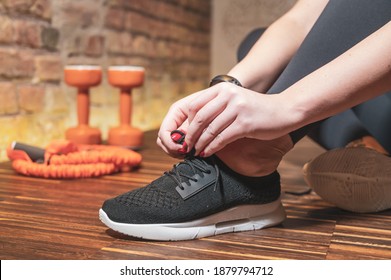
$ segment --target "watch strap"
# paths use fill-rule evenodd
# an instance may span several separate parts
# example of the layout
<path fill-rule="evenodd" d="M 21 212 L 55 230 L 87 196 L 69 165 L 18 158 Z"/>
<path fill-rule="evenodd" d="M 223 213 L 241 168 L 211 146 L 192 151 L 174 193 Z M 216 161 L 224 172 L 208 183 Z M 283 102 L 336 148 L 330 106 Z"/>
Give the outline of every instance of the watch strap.
<path fill-rule="evenodd" d="M 238 86 L 243 87 L 241 83 L 235 78 L 231 76 L 227 75 L 218 75 L 213 78 L 210 83 L 209 86 L 210 87 L 222 82 L 227 82 L 232 83 Z"/>

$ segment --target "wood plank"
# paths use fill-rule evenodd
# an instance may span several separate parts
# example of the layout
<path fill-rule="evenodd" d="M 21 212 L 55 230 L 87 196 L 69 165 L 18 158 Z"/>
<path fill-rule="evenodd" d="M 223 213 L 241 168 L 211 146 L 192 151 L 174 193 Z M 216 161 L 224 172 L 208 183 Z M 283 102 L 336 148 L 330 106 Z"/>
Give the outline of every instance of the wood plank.
<path fill-rule="evenodd" d="M 310 191 L 303 181 L 301 168 L 304 162 L 324 151 L 307 139 L 297 145 L 293 151 L 288 154 L 279 167 L 282 177 L 283 203 L 287 213 L 287 218 L 281 225 L 263 230 L 226 234 L 192 241 L 170 242 L 154 242 L 132 238 L 115 232 L 109 229 L 99 221 L 98 210 L 106 199 L 143 186 L 162 175 L 164 171 L 169 169 L 178 161 L 167 156 L 155 145 L 156 131 L 146 133 L 146 145 L 142 151 L 143 162 L 141 167 L 130 172 L 95 178 L 75 180 L 51 180 L 21 176 L 13 171 L 9 162 L 0 163 L 0 259 L 205 259 L 375 259 L 391 259 L 391 210 L 375 214 L 356 214 L 343 211 L 324 201 L 313 192 L 300 196 L 289 193 Z"/>

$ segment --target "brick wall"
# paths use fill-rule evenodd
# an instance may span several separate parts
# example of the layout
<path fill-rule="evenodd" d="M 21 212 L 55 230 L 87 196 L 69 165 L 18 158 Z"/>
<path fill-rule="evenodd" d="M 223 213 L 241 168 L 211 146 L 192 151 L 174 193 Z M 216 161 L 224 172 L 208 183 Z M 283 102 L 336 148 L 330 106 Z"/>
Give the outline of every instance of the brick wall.
<path fill-rule="evenodd" d="M 51 139 L 63 138 L 65 129 L 76 124 L 76 91 L 63 83 L 63 66 L 69 64 L 100 64 L 104 69 L 111 65 L 139 65 L 146 68 L 146 79 L 143 87 L 134 91 L 133 124 L 145 130 L 157 128 L 171 103 L 181 97 L 205 87 L 209 79 L 210 46 L 210 0 L 205 0 L 8 0 L 0 0 L 0 160 L 5 158 L 5 148 L 13 139 L 44 147 Z M 101 86 L 91 89 L 91 109 L 90 122 L 92 126 L 100 127 L 105 139 L 109 128 L 118 124 L 118 90 L 109 86 L 105 74 Z"/>

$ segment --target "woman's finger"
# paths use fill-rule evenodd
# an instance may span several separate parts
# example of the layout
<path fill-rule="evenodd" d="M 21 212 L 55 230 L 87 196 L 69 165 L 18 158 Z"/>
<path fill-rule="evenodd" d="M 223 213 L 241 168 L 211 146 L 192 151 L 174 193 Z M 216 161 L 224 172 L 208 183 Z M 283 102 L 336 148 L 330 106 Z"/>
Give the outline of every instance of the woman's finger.
<path fill-rule="evenodd" d="M 194 117 L 192 121 L 191 121 L 187 130 L 187 134 L 185 140 L 188 145 L 190 151 L 198 141 L 201 135 L 204 131 L 216 117 L 220 115 L 226 108 L 227 104 L 227 100 L 225 98 L 217 97 L 210 101 L 201 108 L 199 110 Z"/>
<path fill-rule="evenodd" d="M 235 121 L 236 117 L 236 113 L 230 110 L 225 110 L 225 111 L 218 115 L 204 130 L 197 141 L 195 145 L 195 148 L 197 152 L 196 155 L 197 155 L 203 152 L 206 146 L 207 147 L 216 137 L 220 137 L 221 132 L 231 125 Z"/>
<path fill-rule="evenodd" d="M 160 146 L 163 150 L 166 153 L 171 156 L 175 158 L 182 158 L 186 155 L 178 151 L 182 148 L 182 145 L 176 144 L 173 145 L 168 148 L 164 145 L 159 137 L 158 137 L 156 142 L 158 146 Z"/>
<path fill-rule="evenodd" d="M 241 131 L 239 126 L 235 120 L 234 122 L 225 129 L 215 136 L 211 142 L 205 147 L 202 153 L 202 156 L 207 157 L 208 157 L 214 154 L 222 149 L 227 145 L 243 137 L 240 133 L 239 131 Z"/>
<path fill-rule="evenodd" d="M 179 105 L 175 104 L 170 108 L 170 109 L 163 121 L 160 127 L 160 129 L 158 133 L 158 136 L 161 142 L 162 146 L 166 147 L 167 150 L 172 151 L 176 148 L 171 138 L 171 132 L 177 129 L 183 125 L 183 124 L 187 119 L 187 117 L 183 112 Z"/>
<path fill-rule="evenodd" d="M 194 97 L 189 103 L 187 115 L 189 120 L 189 123 L 191 123 L 198 112 L 199 110 L 212 100 L 218 95 L 218 91 L 214 88 L 207 88 L 206 90 L 200 91 L 198 95 L 194 96 Z"/>

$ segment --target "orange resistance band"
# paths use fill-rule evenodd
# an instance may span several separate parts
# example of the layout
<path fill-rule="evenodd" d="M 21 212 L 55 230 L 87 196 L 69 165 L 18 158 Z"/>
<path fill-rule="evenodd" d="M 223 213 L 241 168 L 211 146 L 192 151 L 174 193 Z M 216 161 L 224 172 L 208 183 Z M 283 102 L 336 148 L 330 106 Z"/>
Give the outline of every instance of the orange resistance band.
<path fill-rule="evenodd" d="M 142 158 L 140 154 L 131 150 L 113 146 L 93 145 L 77 145 L 69 141 L 63 140 L 58 140 L 49 144 L 45 151 L 45 158 L 44 163 L 37 163 L 32 161 L 25 151 L 19 150 L 13 150 L 10 146 L 7 150 L 7 154 L 12 163 L 12 167 L 19 173 L 27 176 L 31 176 L 49 178 L 84 178 L 100 176 L 110 174 L 121 171 L 127 171 L 132 168 L 140 165 Z"/>

